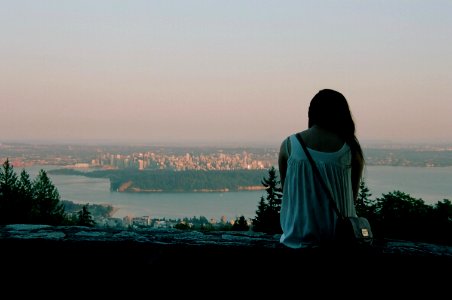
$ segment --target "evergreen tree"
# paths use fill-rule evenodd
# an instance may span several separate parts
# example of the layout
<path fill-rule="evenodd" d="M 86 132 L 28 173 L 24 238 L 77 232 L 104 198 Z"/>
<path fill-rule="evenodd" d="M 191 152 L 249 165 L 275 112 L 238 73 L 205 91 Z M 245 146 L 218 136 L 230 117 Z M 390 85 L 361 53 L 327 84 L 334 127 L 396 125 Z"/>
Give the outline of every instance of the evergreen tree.
<path fill-rule="evenodd" d="M 272 166 L 268 171 L 268 177 L 264 178 L 261 182 L 265 189 L 267 194 L 265 201 L 262 196 L 259 204 L 258 209 L 256 212 L 256 216 L 253 220 L 253 231 L 260 231 L 273 234 L 282 232 L 280 224 L 280 213 L 282 197 L 282 189 L 280 186 L 280 182 L 277 177 L 277 173 L 276 169 Z"/>
<path fill-rule="evenodd" d="M 66 217 L 64 209 L 64 205 L 60 201 L 60 196 L 58 191 L 49 178 L 44 170 L 40 170 L 40 171 L 33 183 L 34 199 L 33 207 L 32 212 L 33 222 L 40 224 L 58 225 L 63 223 L 65 221 Z"/>
<path fill-rule="evenodd" d="M 0 170 L 0 224 L 9 224 L 13 223 L 16 217 L 17 213 L 16 205 L 15 201 L 17 197 L 17 189 L 18 179 L 13 167 L 7 159 L 3 164 Z"/>
<path fill-rule="evenodd" d="M 90 212 L 88 209 L 88 204 L 87 204 L 82 207 L 82 210 L 79 211 L 78 216 L 77 225 L 82 226 L 86 226 L 91 227 L 95 226 L 96 222 L 94 221 Z"/>
<path fill-rule="evenodd" d="M 267 193 L 267 197 L 266 197 L 269 209 L 278 213 L 279 215 L 281 205 L 282 193 L 282 188 L 278 185 L 280 185 L 280 183 L 277 178 L 277 172 L 276 170 L 273 166 L 269 169 L 268 174 L 268 178 L 264 178 L 261 183 L 263 184 Z"/>
<path fill-rule="evenodd" d="M 266 231 L 265 223 L 266 219 L 267 205 L 265 201 L 264 196 L 261 196 L 258 206 L 258 208 L 256 211 L 256 215 L 254 219 L 252 219 L 253 231 L 264 232 Z"/>
<path fill-rule="evenodd" d="M 17 176 L 14 170 L 13 164 L 12 166 L 10 163 L 8 158 L 3 164 L 1 169 L 0 170 L 0 191 L 3 196 L 7 194 L 7 193 L 15 188 L 17 183 Z"/>
<path fill-rule="evenodd" d="M 361 216 L 368 218 L 371 218 L 373 214 L 373 210 L 375 209 L 375 200 L 371 200 L 370 197 L 372 195 L 369 190 L 364 180 L 361 180 L 359 188 L 359 191 L 358 196 L 355 203 L 355 207 L 358 215 Z"/>
<path fill-rule="evenodd" d="M 32 220 L 32 211 L 34 200 L 34 194 L 33 185 L 29 175 L 25 170 L 22 170 L 19 177 L 18 184 L 18 200 L 17 198 L 18 205 L 17 205 L 20 216 L 18 219 L 18 222 L 23 223 L 30 223 Z"/>

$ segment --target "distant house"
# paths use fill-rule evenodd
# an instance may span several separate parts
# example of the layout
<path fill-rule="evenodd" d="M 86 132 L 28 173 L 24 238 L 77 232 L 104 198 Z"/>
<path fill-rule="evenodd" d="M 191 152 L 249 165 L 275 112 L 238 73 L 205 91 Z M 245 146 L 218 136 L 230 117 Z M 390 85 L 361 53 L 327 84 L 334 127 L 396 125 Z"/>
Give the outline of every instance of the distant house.
<path fill-rule="evenodd" d="M 143 216 L 141 217 L 133 217 L 132 220 L 132 225 L 139 226 L 149 226 L 151 224 L 151 220 L 150 216 Z"/>

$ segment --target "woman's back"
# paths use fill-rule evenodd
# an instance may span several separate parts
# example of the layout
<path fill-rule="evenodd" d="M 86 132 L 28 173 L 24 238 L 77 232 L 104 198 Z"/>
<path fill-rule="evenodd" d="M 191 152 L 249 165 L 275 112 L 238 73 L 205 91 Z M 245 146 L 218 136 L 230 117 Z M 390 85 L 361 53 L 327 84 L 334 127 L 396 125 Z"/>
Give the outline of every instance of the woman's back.
<path fill-rule="evenodd" d="M 315 177 L 311 165 L 295 135 L 290 135 L 287 145 L 288 158 L 283 190 L 283 198 L 281 210 L 281 225 L 283 232 L 281 243 L 293 248 L 305 247 L 333 240 L 336 216 L 330 205 L 327 193 Z M 338 135 L 314 126 L 300 134 L 303 139 L 320 172 L 323 179 L 333 195 L 339 209 L 344 215 L 356 215 L 353 200 L 353 194 L 351 182 L 351 155 L 350 148 Z"/>

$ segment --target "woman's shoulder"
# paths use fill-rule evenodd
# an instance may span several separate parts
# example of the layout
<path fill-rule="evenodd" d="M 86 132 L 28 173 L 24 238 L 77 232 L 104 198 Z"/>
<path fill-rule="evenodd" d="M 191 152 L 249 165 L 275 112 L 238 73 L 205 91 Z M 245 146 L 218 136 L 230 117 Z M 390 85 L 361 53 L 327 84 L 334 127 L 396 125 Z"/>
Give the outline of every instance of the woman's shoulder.
<path fill-rule="evenodd" d="M 280 149 L 280 153 L 288 154 L 286 155 L 289 156 L 291 152 L 292 146 L 293 141 L 296 141 L 296 135 L 300 134 L 303 138 L 304 139 L 305 132 L 308 130 L 303 130 L 305 131 L 297 132 L 296 132 L 288 136 L 281 142 Z"/>

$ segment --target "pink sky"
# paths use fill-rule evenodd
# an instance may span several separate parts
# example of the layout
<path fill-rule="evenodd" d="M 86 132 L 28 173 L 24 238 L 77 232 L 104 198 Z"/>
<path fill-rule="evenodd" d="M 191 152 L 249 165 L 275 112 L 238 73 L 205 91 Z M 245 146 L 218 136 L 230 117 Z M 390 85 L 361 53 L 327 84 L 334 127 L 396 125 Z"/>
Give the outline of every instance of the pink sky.
<path fill-rule="evenodd" d="M 10 1 L 2 5 L 0 18 L 0 140 L 105 141 L 194 144 L 258 144 L 277 145 L 289 134 L 306 128 L 308 102 L 319 89 L 332 88 L 342 92 L 348 100 L 356 122 L 358 138 L 364 141 L 381 140 L 395 142 L 452 142 L 452 3 L 445 1 L 381 1 L 377 3 L 354 1 L 321 2 L 315 1 L 97 1 L 75 1 L 71 3 L 54 1 Z"/>

